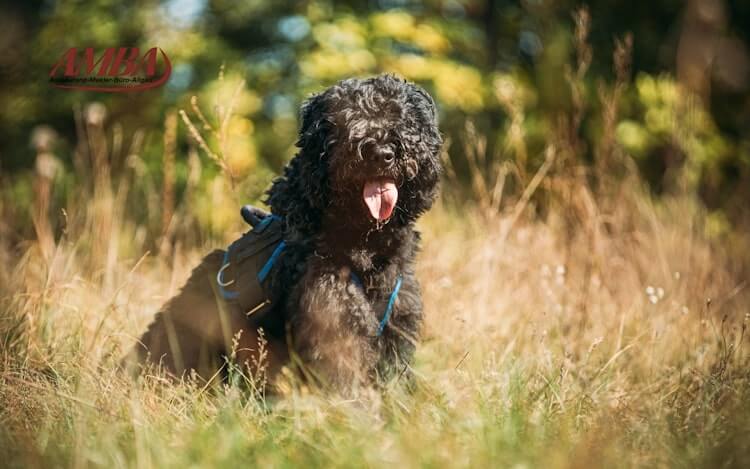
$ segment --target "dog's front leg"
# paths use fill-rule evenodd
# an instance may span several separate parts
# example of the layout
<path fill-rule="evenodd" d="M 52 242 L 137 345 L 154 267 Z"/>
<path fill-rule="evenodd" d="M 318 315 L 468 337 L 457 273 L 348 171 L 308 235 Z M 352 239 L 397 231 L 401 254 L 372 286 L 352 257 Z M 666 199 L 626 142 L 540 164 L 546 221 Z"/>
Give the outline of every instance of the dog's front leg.
<path fill-rule="evenodd" d="M 306 370 L 324 385 L 329 385 L 341 392 L 348 393 L 353 389 L 366 382 L 377 359 L 371 340 L 377 328 L 377 322 L 363 293 L 351 283 L 349 269 L 336 269 L 329 265 L 316 265 L 312 262 L 303 280 L 298 286 L 297 314 L 292 320 L 294 348 L 302 359 Z"/>

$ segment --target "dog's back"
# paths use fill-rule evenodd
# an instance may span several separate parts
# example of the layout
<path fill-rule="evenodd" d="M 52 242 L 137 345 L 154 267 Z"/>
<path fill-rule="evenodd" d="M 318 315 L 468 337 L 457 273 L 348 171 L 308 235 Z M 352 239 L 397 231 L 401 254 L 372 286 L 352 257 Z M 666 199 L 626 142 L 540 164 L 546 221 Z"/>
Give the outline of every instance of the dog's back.
<path fill-rule="evenodd" d="M 262 347 L 257 329 L 243 312 L 231 304 L 221 300 L 216 288 L 214 279 L 222 264 L 225 251 L 215 250 L 205 257 L 193 271 L 178 295 L 171 299 L 157 315 L 126 360 L 128 368 L 140 364 L 151 363 L 178 377 L 193 369 L 204 380 L 212 379 L 224 365 L 227 357 L 234 352 L 236 361 L 253 367 L 264 366 L 274 373 L 279 366 L 276 356 L 285 354 L 285 346 L 266 339 L 266 363 L 260 363 L 259 351 Z"/>

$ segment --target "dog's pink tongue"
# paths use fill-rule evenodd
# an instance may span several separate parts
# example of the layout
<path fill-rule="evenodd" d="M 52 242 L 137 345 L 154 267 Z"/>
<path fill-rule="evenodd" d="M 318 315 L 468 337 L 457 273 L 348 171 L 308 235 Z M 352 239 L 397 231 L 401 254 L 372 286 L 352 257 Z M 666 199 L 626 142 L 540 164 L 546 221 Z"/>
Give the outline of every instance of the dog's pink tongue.
<path fill-rule="evenodd" d="M 384 221 L 390 217 L 397 202 L 398 196 L 398 191 L 393 181 L 386 180 L 374 180 L 366 183 L 363 190 L 363 195 L 364 201 L 368 208 L 372 217 L 379 221 Z"/>

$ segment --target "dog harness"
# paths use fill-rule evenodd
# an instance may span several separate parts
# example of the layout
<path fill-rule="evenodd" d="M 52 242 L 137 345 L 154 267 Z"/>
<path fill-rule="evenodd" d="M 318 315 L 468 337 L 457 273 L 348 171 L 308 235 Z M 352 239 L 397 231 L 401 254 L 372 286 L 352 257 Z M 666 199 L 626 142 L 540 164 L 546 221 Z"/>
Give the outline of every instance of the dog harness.
<path fill-rule="evenodd" d="M 252 229 L 244 234 L 228 246 L 224 253 L 222 262 L 215 279 L 218 292 L 227 303 L 237 306 L 249 316 L 253 315 L 254 320 L 261 320 L 270 312 L 272 300 L 271 292 L 265 280 L 270 271 L 270 267 L 266 268 L 266 264 L 273 264 L 283 248 L 281 219 L 276 216 L 270 215 L 263 218 L 258 218 Z"/>
<path fill-rule="evenodd" d="M 219 293 L 225 301 L 238 305 L 248 315 L 260 319 L 269 313 L 272 305 L 271 292 L 267 280 L 279 257 L 287 245 L 282 236 L 282 220 L 278 215 L 269 214 L 262 217 L 258 216 L 258 211 L 249 206 L 244 206 L 241 211 L 243 218 L 253 227 L 226 248 L 221 266 L 216 275 L 216 281 Z M 376 336 L 381 336 L 391 317 L 393 308 L 402 284 L 402 278 L 400 274 L 390 295 L 383 317 L 379 323 Z M 359 276 L 352 271 L 349 279 L 364 292 L 365 288 Z M 232 280 L 227 280 L 225 276 L 228 272 L 231 276 Z"/>

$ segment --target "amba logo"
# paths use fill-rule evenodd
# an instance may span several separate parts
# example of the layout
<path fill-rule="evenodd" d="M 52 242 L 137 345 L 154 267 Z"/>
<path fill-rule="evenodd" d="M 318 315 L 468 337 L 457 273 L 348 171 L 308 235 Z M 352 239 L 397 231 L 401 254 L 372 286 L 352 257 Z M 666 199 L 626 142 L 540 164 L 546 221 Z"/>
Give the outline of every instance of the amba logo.
<path fill-rule="evenodd" d="M 63 89 L 108 92 L 127 92 L 140 91 L 158 87 L 166 83 L 171 73 L 171 61 L 161 48 L 153 47 L 141 56 L 138 47 L 108 48 L 97 58 L 93 47 L 72 48 L 65 52 L 49 71 L 49 79 L 52 86 Z"/>

